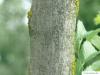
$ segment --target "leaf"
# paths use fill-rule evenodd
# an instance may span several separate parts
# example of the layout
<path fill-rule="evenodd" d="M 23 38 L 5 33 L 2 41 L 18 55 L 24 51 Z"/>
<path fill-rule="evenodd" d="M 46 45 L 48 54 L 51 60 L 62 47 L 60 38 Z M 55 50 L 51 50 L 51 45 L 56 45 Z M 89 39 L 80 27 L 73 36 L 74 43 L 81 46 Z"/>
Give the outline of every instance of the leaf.
<path fill-rule="evenodd" d="M 84 57 L 86 59 L 92 54 L 98 51 L 96 51 L 96 50 L 89 41 L 85 41 L 83 44 L 82 48 Z"/>
<path fill-rule="evenodd" d="M 81 75 L 82 69 L 81 68 L 83 65 L 82 64 L 84 60 L 83 61 L 84 58 L 82 50 L 80 50 L 81 48 L 82 43 L 83 45 L 83 40 L 85 36 L 86 32 L 85 28 L 82 22 L 83 21 L 78 20 L 77 28 L 76 35 L 76 58 L 77 56 L 76 65 L 76 75 Z"/>
<path fill-rule="evenodd" d="M 100 33 L 100 28 L 98 28 L 98 29 L 87 32 L 86 37 L 86 38 L 89 42 L 94 36 L 98 35 L 99 31 Z"/>
<path fill-rule="evenodd" d="M 98 35 L 99 31 L 100 33 L 100 28 L 98 28 L 98 29 L 87 32 L 82 22 L 82 21 L 79 20 L 77 26 L 76 39 L 76 43 L 77 49 L 75 50 L 79 50 L 75 53 L 77 53 L 77 57 L 76 70 L 76 75 L 81 75 L 82 71 L 86 69 L 87 68 L 91 69 L 89 68 L 90 64 L 92 67 L 92 64 L 98 60 L 100 60 L 100 50 L 99 52 L 100 48 L 100 45 L 99 47 L 100 43 L 100 37 Z"/>
<path fill-rule="evenodd" d="M 98 35 L 94 36 L 91 40 L 91 42 L 99 51 L 100 49 L 100 37 Z"/>
<path fill-rule="evenodd" d="M 86 38 L 87 40 L 91 42 L 94 47 L 98 50 L 100 50 L 100 36 L 98 36 L 99 32 L 100 32 L 100 28 L 95 30 L 94 30 L 87 33 Z"/>
<path fill-rule="evenodd" d="M 95 62 L 95 61 L 100 60 L 100 51 L 98 51 L 94 53 L 89 56 L 85 61 L 83 66 L 83 70 L 84 70 L 89 66 Z"/>
<path fill-rule="evenodd" d="M 96 51 L 96 50 L 89 41 L 85 41 L 82 46 L 82 50 L 81 48 L 79 55 L 79 58 L 77 62 L 77 67 L 78 65 L 77 69 L 78 67 L 77 71 L 77 75 L 81 75 L 82 71 L 86 69 L 88 67 L 94 62 L 98 59 L 96 58 L 99 57 L 100 58 L 99 54 L 100 56 L 100 52 L 98 51 Z"/>
<path fill-rule="evenodd" d="M 81 75 L 83 68 L 83 62 L 82 62 L 78 59 L 77 58 L 76 69 L 76 75 Z"/>
<path fill-rule="evenodd" d="M 83 21 L 78 20 L 77 27 L 77 37 L 79 38 L 83 38 L 85 35 L 87 31 L 86 30 L 82 22 Z"/>
<path fill-rule="evenodd" d="M 76 50 L 79 51 L 80 50 L 81 44 L 86 34 L 86 30 L 82 22 L 83 21 L 78 20 L 77 26 L 76 37 Z M 77 51 L 76 53 L 78 53 Z"/>
<path fill-rule="evenodd" d="M 91 65 L 91 66 L 94 71 L 100 71 L 100 59 L 96 61 Z"/>

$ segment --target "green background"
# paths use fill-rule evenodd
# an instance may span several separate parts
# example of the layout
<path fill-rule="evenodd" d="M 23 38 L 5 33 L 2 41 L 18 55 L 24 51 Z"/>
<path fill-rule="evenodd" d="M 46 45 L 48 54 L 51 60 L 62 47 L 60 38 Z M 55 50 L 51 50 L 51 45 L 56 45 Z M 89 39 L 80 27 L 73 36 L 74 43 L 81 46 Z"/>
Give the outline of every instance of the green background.
<path fill-rule="evenodd" d="M 27 63 L 29 59 L 29 38 L 28 27 L 26 23 L 25 24 L 25 19 L 27 12 L 27 10 L 25 9 L 23 4 L 25 0 L 0 0 L 0 75 L 27 75 L 27 65 L 28 65 Z"/>

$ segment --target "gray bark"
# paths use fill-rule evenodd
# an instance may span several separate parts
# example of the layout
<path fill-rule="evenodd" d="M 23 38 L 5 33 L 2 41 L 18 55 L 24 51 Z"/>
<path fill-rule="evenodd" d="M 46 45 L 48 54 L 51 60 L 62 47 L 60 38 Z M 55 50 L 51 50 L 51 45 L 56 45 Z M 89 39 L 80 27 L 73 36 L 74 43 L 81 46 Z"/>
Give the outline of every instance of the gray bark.
<path fill-rule="evenodd" d="M 73 48 L 74 37 L 76 17 L 75 10 L 75 1 L 73 0 L 33 0 L 32 3 L 32 13 L 33 11 L 32 17 L 30 21 L 30 26 L 31 26 L 29 30 L 30 32 L 31 51 L 30 68 L 30 75 L 72 75 L 71 69 L 72 59 L 73 55 L 74 57 L 74 46 Z"/>

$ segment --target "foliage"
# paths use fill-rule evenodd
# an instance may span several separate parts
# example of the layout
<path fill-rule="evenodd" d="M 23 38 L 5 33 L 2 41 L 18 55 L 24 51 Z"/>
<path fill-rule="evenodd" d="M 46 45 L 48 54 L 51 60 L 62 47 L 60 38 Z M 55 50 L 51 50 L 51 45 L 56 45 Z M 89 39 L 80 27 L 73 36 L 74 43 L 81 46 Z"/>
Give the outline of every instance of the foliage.
<path fill-rule="evenodd" d="M 100 12 L 100 0 L 91 0 L 93 1 L 89 0 L 80 0 L 79 14 L 78 19 L 79 17 L 80 21 L 81 19 L 87 31 L 94 30 L 98 28 L 99 27 L 100 29 L 100 23 L 96 22 L 95 23 L 95 18 L 98 17 L 99 19 L 99 15 L 98 15 Z M 99 20 L 100 22 L 100 19 Z"/>
<path fill-rule="evenodd" d="M 76 75 L 81 75 L 83 71 L 100 71 L 100 8 L 99 10 L 100 6 L 100 0 L 80 0 L 79 10 L 78 19 L 76 33 L 76 49 L 75 53 L 76 59 Z"/>
<path fill-rule="evenodd" d="M 25 25 L 24 20 L 26 12 L 26 11 L 22 6 L 23 2 L 22 1 L 24 0 L 3 0 L 3 2 L 4 3 L 0 4 L 0 75 L 26 75 L 27 67 L 27 59 L 29 58 L 27 58 L 29 51 L 29 42 L 28 31 L 28 27 Z"/>
<path fill-rule="evenodd" d="M 77 57 L 76 62 L 77 60 L 76 67 L 76 75 L 81 75 L 82 71 L 93 70 L 95 71 L 100 70 L 100 66 L 96 66 L 99 65 L 100 63 L 97 62 L 100 62 L 100 37 L 99 32 L 100 34 L 100 28 L 94 29 L 96 30 L 86 31 L 82 22 L 82 21 L 79 20 L 77 26 L 76 41 L 76 55 L 77 55 L 76 59 Z"/>

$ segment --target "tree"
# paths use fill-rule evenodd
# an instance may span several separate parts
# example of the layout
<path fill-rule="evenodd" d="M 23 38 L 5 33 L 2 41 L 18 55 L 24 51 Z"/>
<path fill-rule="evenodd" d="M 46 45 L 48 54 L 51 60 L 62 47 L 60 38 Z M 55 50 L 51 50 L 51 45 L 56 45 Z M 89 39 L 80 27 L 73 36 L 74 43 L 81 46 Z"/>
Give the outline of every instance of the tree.
<path fill-rule="evenodd" d="M 2 3 L 0 5 L 0 75 L 26 75 L 27 65 L 27 59 L 29 58 L 27 58 L 29 47 L 28 38 L 29 40 L 28 31 L 28 27 L 25 25 L 24 20 L 26 13 L 26 11 L 23 6 L 22 8 L 23 0 L 4 0 L 0 0 L 0 2 L 2 1 Z"/>
<path fill-rule="evenodd" d="M 74 56 L 74 36 L 76 20 L 75 5 L 75 0 L 33 0 L 32 3 L 32 18 L 28 21 L 30 21 L 29 25 L 30 37 L 31 49 L 30 72 L 31 74 L 29 75 L 72 75 L 72 60 Z"/>

